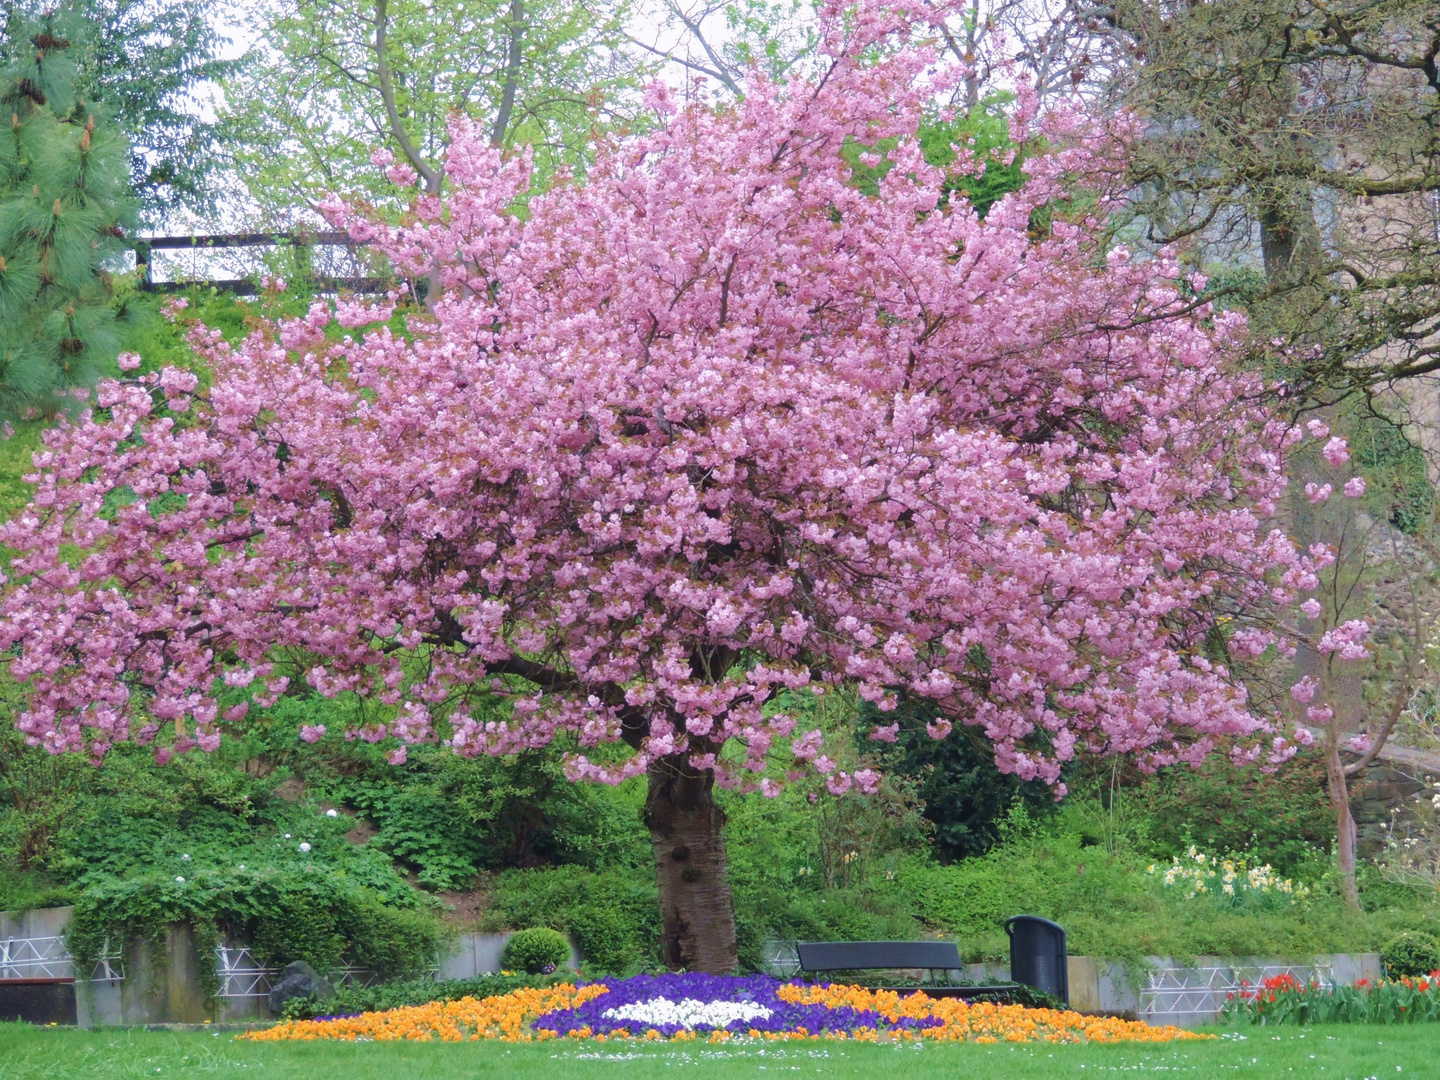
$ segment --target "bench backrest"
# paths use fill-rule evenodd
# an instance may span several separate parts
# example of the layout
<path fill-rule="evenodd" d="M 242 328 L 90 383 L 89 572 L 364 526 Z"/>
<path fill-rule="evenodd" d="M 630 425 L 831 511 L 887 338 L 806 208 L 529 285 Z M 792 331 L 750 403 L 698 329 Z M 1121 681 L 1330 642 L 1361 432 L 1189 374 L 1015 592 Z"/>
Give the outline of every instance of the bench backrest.
<path fill-rule="evenodd" d="M 908 942 L 886 941 L 862 942 L 802 942 L 797 944 L 800 968 L 806 972 L 848 970 L 909 969 L 958 969 L 963 967 L 956 943 L 936 941 Z"/>

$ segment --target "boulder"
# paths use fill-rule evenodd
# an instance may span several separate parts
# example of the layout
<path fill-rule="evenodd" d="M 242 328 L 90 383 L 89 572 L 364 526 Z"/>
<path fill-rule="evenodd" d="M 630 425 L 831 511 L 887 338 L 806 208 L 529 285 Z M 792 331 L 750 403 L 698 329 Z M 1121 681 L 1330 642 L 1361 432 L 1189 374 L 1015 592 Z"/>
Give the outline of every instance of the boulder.
<path fill-rule="evenodd" d="M 303 961 L 295 961 L 286 966 L 281 977 L 273 984 L 268 996 L 268 1006 L 271 1013 L 277 1016 L 281 1014 L 286 1003 L 294 999 L 309 999 L 324 1000 L 333 995 L 332 985 L 310 965 Z"/>

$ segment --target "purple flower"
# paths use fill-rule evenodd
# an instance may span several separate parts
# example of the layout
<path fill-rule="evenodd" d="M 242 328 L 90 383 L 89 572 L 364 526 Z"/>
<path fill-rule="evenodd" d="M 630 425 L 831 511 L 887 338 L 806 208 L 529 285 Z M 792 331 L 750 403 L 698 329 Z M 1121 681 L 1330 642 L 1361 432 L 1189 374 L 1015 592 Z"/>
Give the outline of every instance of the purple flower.
<path fill-rule="evenodd" d="M 636 1034 L 653 1028 L 668 1038 L 683 1030 L 710 1031 L 723 1027 L 733 1031 L 793 1032 L 802 1028 L 811 1033 L 877 1028 L 914 1030 L 942 1025 L 938 1017 L 887 1019 L 876 1012 L 783 1002 L 777 995 L 782 980 L 762 975 L 742 977 L 687 973 L 598 980 L 609 992 L 574 1009 L 557 1010 L 537 1018 L 534 1027 L 561 1035 L 585 1027 L 596 1033 L 609 1033 L 622 1028 Z M 662 999 L 670 1001 L 729 1002 L 752 1004 L 770 1013 L 720 1024 L 699 1022 L 690 1029 L 676 1023 L 652 1023 L 616 1017 L 612 1014 L 623 1007 Z"/>

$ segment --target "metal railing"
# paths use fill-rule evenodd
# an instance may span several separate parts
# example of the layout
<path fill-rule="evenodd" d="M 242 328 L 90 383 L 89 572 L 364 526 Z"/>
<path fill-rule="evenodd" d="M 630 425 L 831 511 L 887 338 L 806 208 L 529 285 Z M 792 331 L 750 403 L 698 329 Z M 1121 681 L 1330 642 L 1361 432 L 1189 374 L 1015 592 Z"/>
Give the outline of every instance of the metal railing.
<path fill-rule="evenodd" d="M 72 980 L 77 978 L 74 958 L 68 950 L 63 937 L 55 936 L 0 939 L 0 981 Z M 106 955 L 98 958 L 87 981 L 116 981 L 124 979 L 123 966 L 118 955 Z"/>
<path fill-rule="evenodd" d="M 283 968 L 262 966 L 248 947 L 233 947 L 222 945 L 216 948 L 216 970 L 220 985 L 219 997 L 229 999 L 267 997 L 273 987 L 283 976 Z M 376 974 L 368 969 L 348 967 L 330 973 L 330 980 L 335 988 L 355 986 L 363 989 L 378 980 Z"/>
<path fill-rule="evenodd" d="M 1139 994 L 1139 1014 L 1142 1019 L 1162 1023 L 1177 1018 L 1219 1014 L 1230 997 L 1256 989 L 1266 979 L 1288 974 L 1301 983 L 1333 987 L 1336 982 L 1333 964 L 1314 965 L 1264 965 L 1251 968 L 1242 966 L 1160 967 L 1149 971 L 1148 985 Z"/>

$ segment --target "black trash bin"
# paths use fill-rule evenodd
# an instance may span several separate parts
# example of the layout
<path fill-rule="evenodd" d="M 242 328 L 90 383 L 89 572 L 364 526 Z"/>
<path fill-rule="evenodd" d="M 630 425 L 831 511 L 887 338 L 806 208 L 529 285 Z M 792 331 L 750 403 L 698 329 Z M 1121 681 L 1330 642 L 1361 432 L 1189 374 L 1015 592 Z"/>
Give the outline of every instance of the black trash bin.
<path fill-rule="evenodd" d="M 1010 940 L 1010 969 L 1012 982 L 1028 985 L 1069 1004 L 1066 934 L 1063 928 L 1054 922 L 1037 916 L 1016 915 L 1006 921 L 1005 928 Z"/>

